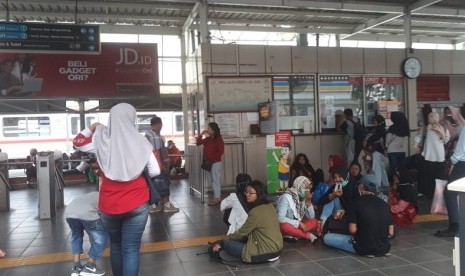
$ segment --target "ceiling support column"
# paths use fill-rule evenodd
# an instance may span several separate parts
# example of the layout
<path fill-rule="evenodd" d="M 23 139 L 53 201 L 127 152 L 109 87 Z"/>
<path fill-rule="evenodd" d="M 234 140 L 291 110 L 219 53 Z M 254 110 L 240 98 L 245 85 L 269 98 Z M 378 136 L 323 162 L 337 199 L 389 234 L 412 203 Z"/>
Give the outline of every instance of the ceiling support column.
<path fill-rule="evenodd" d="M 199 3 L 200 3 L 199 8 L 199 27 L 201 40 L 199 41 L 202 43 L 210 43 L 211 39 L 210 33 L 208 27 L 208 0 L 200 0 Z"/>

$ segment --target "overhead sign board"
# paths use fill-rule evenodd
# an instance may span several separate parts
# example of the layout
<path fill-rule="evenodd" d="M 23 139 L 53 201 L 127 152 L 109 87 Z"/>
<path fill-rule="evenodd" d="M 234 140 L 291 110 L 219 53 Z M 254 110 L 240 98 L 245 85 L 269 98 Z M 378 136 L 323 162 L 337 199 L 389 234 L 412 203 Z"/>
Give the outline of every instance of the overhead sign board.
<path fill-rule="evenodd" d="M 0 51 L 10 51 L 17 52 L 21 51 L 28 52 L 66 53 L 70 52 L 88 54 L 94 53 L 96 54 L 100 53 L 100 42 L 99 25 L 56 24 L 29 23 L 15 22 L 0 22 Z"/>
<path fill-rule="evenodd" d="M 0 53 L 0 98 L 7 97 L 23 98 L 44 97 L 66 97 L 73 98 L 82 97 L 91 98 L 114 97 L 159 97 L 157 44 L 102 43 L 102 51 L 100 55 L 51 54 L 45 53 Z"/>

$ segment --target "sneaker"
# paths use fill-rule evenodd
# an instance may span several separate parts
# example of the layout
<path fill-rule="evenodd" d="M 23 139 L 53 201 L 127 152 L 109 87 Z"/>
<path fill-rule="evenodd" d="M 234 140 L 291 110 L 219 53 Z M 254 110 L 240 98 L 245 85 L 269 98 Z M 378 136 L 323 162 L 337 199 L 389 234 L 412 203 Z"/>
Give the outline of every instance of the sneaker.
<path fill-rule="evenodd" d="M 271 262 L 277 261 L 280 257 L 281 256 L 276 256 L 278 257 L 271 258 L 266 261 Z"/>
<path fill-rule="evenodd" d="M 178 212 L 179 210 L 180 209 L 175 207 L 171 204 L 168 206 L 165 205 L 163 211 L 165 213 Z"/>
<path fill-rule="evenodd" d="M 161 212 L 163 208 L 162 204 L 159 204 L 159 205 L 155 207 L 151 206 L 149 209 L 149 213 L 152 213 L 150 214 L 154 213 Z"/>
<path fill-rule="evenodd" d="M 71 276 L 80 276 L 80 272 L 82 271 L 82 267 L 80 267 L 74 266 L 71 270 Z"/>
<path fill-rule="evenodd" d="M 105 271 L 100 268 L 94 263 L 87 263 L 83 268 L 81 272 L 80 273 L 81 276 L 86 275 L 95 275 L 100 276 L 105 274 Z"/>

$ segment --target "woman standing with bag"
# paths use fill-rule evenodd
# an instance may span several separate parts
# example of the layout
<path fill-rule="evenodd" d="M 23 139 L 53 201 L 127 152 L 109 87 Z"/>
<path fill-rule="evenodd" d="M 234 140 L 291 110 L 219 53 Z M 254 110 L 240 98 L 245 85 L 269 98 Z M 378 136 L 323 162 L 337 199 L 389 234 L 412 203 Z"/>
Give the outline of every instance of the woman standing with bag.
<path fill-rule="evenodd" d="M 95 123 L 81 132 L 73 141 L 74 146 L 81 151 L 96 153 L 97 160 L 103 174 L 103 179 L 99 199 L 99 207 L 101 218 L 110 238 L 110 257 L 113 276 L 133 276 L 139 274 L 139 253 L 142 235 L 148 218 L 149 205 L 147 203 L 149 199 L 148 187 L 143 172 L 147 166 L 149 176 L 153 177 L 160 174 L 160 168 L 152 151 L 152 145 L 136 130 L 136 111 L 134 107 L 126 103 L 116 105 L 110 110 L 108 126 Z"/>
<path fill-rule="evenodd" d="M 197 137 L 196 144 L 204 146 L 203 151 L 203 159 L 208 161 L 211 165 L 210 175 L 211 174 L 214 196 L 213 200 L 208 203 L 209 206 L 215 206 L 220 204 L 221 186 L 221 178 L 223 165 L 222 164 L 221 158 L 224 153 L 224 142 L 222 138 L 218 124 L 214 122 L 210 122 L 208 126 L 207 130 L 202 131 L 202 133 Z M 202 164 L 202 168 L 204 168 L 204 164 Z"/>

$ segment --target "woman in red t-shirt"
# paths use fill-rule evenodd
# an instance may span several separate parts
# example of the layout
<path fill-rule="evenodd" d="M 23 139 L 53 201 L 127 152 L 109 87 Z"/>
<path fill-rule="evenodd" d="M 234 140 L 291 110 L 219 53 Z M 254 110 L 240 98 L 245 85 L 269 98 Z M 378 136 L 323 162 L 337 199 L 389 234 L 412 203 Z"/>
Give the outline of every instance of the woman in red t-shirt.
<path fill-rule="evenodd" d="M 214 122 L 210 122 L 208 126 L 207 130 L 202 131 L 202 133 L 197 137 L 196 144 L 204 146 L 203 151 L 203 158 L 208 159 L 212 164 L 211 172 L 212 183 L 214 195 L 214 199 L 207 204 L 211 206 L 219 205 L 221 200 L 220 198 L 221 192 L 221 184 L 222 168 L 223 168 L 221 159 L 224 152 L 224 142 L 222 138 L 218 124 Z"/>
<path fill-rule="evenodd" d="M 85 129 L 73 140 L 73 144 L 78 150 L 95 153 L 103 176 L 102 184 L 99 197 L 99 209 L 102 220 L 110 238 L 110 258 L 113 276 L 127 276 L 139 274 L 139 252 L 142 236 L 148 217 L 148 206 L 149 195 L 148 186 L 143 175 L 143 170 L 147 166 L 150 178 L 160 174 L 160 168 L 152 152 L 152 145 L 136 130 L 136 111 L 134 107 L 124 102 L 113 107 L 110 111 L 108 126 L 96 123 Z"/>

